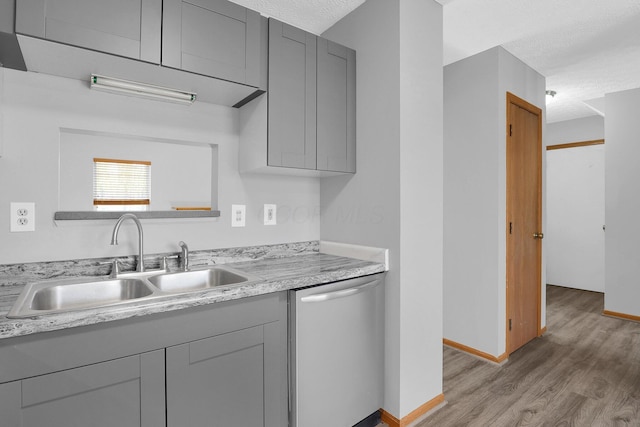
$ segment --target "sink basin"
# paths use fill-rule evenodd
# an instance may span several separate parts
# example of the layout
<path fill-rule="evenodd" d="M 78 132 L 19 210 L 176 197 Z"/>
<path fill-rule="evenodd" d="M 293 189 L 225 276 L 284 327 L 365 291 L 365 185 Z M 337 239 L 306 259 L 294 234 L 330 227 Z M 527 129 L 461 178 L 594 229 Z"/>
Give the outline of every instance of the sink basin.
<path fill-rule="evenodd" d="M 112 305 L 127 302 L 152 295 L 153 291 L 142 279 L 111 279 L 87 282 L 61 283 L 37 283 L 30 285 L 26 288 L 12 308 L 6 317 L 26 317 L 39 315 L 52 312 L 59 312 L 79 309 Z"/>
<path fill-rule="evenodd" d="M 245 274 L 226 267 L 215 266 L 211 268 L 168 273 L 170 272 L 153 271 L 129 273 L 123 273 L 119 278 L 73 279 L 65 279 L 27 284 L 7 315 L 8 318 L 23 318 L 93 308 L 116 306 L 165 297 L 169 295 L 173 297 L 177 294 L 223 286 L 232 285 L 257 279 L 257 277 Z"/>
<path fill-rule="evenodd" d="M 231 271 L 225 268 L 215 267 L 207 269 L 182 272 L 168 273 L 149 277 L 148 279 L 155 287 L 164 292 L 183 292 L 191 290 L 195 290 L 235 284 L 248 281 L 249 277 L 242 274 Z"/>

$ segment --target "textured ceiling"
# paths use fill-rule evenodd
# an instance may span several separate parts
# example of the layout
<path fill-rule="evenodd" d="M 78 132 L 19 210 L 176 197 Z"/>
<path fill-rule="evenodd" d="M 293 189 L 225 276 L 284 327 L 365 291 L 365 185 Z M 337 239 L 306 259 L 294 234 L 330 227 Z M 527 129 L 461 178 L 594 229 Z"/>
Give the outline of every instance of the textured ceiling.
<path fill-rule="evenodd" d="M 320 34 L 326 30 L 361 4 L 366 0 L 231 0 L 237 3 L 249 8 L 260 12 L 264 15 L 269 16 L 298 27 L 315 34 Z"/>
<path fill-rule="evenodd" d="M 640 0 L 451 0 L 444 2 L 444 65 L 496 46 L 500 45 L 546 77 L 547 90 L 556 90 L 557 96 L 547 102 L 547 123 L 589 116 L 600 113 L 585 102 L 601 109 L 602 102 L 594 101 L 608 93 L 640 87 Z"/>
<path fill-rule="evenodd" d="M 558 95 L 547 103 L 547 122 L 561 121 L 603 113 L 601 98 L 607 93 L 640 87 L 640 0 L 436 0 L 444 6 L 444 61 L 445 65 L 500 45 L 546 77 L 547 89 L 556 91 Z M 363 0 L 233 0 L 237 3 L 319 35 L 365 1 Z"/>

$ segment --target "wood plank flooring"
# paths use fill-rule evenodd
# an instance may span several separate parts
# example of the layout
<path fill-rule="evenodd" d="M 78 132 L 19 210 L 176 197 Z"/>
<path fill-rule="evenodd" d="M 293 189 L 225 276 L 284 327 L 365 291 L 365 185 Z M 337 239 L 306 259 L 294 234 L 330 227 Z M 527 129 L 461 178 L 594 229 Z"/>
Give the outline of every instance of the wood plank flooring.
<path fill-rule="evenodd" d="M 448 347 L 444 347 L 444 393 L 447 405 L 420 423 L 416 427 L 476 426 L 480 427 L 523 426 L 640 426 L 640 323 L 602 316 L 603 294 L 553 286 L 547 286 L 547 331 L 543 337 L 535 339 L 511 355 L 506 365 L 497 366 Z"/>

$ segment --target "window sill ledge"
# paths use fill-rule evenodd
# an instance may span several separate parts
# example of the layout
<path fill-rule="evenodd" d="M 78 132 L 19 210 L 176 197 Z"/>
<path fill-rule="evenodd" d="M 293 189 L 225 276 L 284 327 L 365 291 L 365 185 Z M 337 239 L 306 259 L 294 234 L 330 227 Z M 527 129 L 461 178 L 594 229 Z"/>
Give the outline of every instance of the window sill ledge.
<path fill-rule="evenodd" d="M 140 219 L 185 218 L 211 218 L 220 216 L 220 211 L 216 210 L 207 211 L 197 210 L 170 210 L 166 211 L 103 211 L 99 212 L 95 211 L 59 211 L 54 213 L 54 220 L 108 220 L 117 219 L 122 215 L 126 213 L 133 213 Z"/>

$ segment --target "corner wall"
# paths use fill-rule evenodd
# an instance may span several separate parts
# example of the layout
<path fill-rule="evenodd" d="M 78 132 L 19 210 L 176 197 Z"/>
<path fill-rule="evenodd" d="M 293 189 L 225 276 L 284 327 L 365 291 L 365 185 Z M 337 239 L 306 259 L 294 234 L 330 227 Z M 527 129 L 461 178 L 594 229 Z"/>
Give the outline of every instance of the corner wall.
<path fill-rule="evenodd" d="M 605 95 L 606 114 L 605 125 L 606 152 L 605 161 L 605 214 L 606 222 L 605 245 L 605 310 L 640 317 L 640 242 L 640 199 L 638 195 L 638 184 L 640 180 L 640 169 L 637 164 L 640 153 L 640 146 L 638 140 L 640 133 L 640 121 L 637 114 L 640 109 L 640 88 Z"/>
<path fill-rule="evenodd" d="M 506 137 L 506 91 L 510 92 L 543 110 L 543 149 L 544 145 L 545 78 L 501 47 L 497 47 L 446 66 L 444 72 L 444 337 L 450 340 L 496 357 L 502 356 L 506 350 Z M 543 246 L 542 303 L 542 327 L 545 323 L 545 271 Z M 543 206 L 543 230 L 545 218 Z M 543 195 L 546 187 L 543 180 Z"/>
<path fill-rule="evenodd" d="M 414 0 L 369 0 L 322 35 L 357 50 L 357 137 L 358 143 L 357 172 L 354 176 L 323 179 L 321 183 L 321 239 L 390 248 L 390 270 L 387 275 L 385 312 L 385 387 L 384 410 L 401 419 L 442 393 L 442 137 L 442 7 L 434 1 Z"/>

